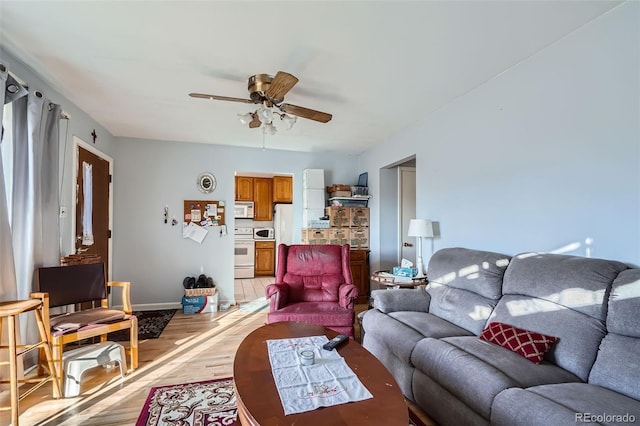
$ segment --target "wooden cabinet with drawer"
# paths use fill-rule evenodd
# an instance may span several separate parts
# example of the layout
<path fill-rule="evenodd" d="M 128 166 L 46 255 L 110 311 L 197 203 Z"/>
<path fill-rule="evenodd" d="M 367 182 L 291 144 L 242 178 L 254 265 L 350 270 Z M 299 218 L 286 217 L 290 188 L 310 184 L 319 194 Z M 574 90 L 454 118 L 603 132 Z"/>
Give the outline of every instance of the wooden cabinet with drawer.
<path fill-rule="evenodd" d="M 363 249 L 350 250 L 350 265 L 352 274 L 353 284 L 356 285 L 359 291 L 359 295 L 356 301 L 357 304 L 369 303 L 369 297 L 370 283 L 369 279 L 370 275 L 369 270 L 369 250 Z"/>

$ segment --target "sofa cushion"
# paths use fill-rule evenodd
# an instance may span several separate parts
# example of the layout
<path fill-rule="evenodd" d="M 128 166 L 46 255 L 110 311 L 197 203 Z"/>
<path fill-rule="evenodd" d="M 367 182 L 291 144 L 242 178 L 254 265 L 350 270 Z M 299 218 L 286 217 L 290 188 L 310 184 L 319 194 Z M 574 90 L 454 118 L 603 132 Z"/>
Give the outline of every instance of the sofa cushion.
<path fill-rule="evenodd" d="M 467 405 L 485 418 L 489 419 L 493 398 L 503 390 L 512 387 L 527 387 L 541 384 L 579 381 L 578 377 L 552 364 L 546 363 L 534 364 L 514 352 L 474 337 L 463 336 L 440 339 L 427 338 L 418 342 L 411 356 L 411 361 L 416 369 L 429 376 Z"/>
<path fill-rule="evenodd" d="M 631 337 L 640 338 L 640 305 L 640 269 L 629 269 L 620 273 L 613 284 L 609 300 L 606 324 L 608 332 Z"/>
<path fill-rule="evenodd" d="M 556 337 L 545 335 L 498 322 L 491 322 L 480 335 L 480 339 L 497 344 L 505 348 L 515 352 L 532 362 L 537 364 L 542 362 L 544 356 L 551 348 L 553 344 L 557 341 Z"/>
<path fill-rule="evenodd" d="M 429 312 L 450 322 L 476 335 L 480 334 L 498 301 L 485 298 L 470 291 L 462 290 L 435 283 L 430 283 L 428 289 L 431 296 L 431 302 L 429 306 Z"/>
<path fill-rule="evenodd" d="M 605 334 L 605 327 L 603 321 L 591 317 L 549 301 L 527 296 L 505 295 L 500 301 L 493 312 L 490 321 L 496 321 L 510 324 L 523 329 L 535 330 L 540 333 L 555 336 L 560 338 L 545 357 L 549 361 L 579 376 L 582 381 L 587 381 L 590 370 L 595 360 L 599 345 Z"/>
<path fill-rule="evenodd" d="M 428 272 L 429 280 L 427 291 L 431 296 L 429 307 L 429 312 L 473 333 L 479 335 L 484 327 L 488 318 L 501 295 L 502 279 L 505 270 L 509 262 L 509 256 L 501 254 L 461 248 L 440 249 L 430 259 Z"/>
<path fill-rule="evenodd" d="M 636 338 L 612 334 L 608 334 L 601 343 L 598 356 L 589 376 L 589 383 L 611 389 L 633 398 L 640 400 L 640 339 Z"/>
<path fill-rule="evenodd" d="M 619 273 L 629 268 L 623 263 L 607 260 L 555 254 L 524 253 L 513 257 L 504 277 L 503 290 L 504 295 L 494 310 L 490 320 L 507 323 L 521 328 L 535 330 L 540 333 L 556 336 L 560 339 L 546 356 L 547 360 L 579 376 L 583 381 L 587 381 L 592 366 L 595 361 L 599 346 L 606 332 L 604 323 L 607 311 L 606 301 L 612 285 Z"/>
<path fill-rule="evenodd" d="M 405 311 L 407 312 L 394 312 L 389 315 L 407 326 L 417 331 L 423 336 L 437 338 L 456 336 L 470 336 L 472 333 L 430 313 Z"/>
<path fill-rule="evenodd" d="M 510 260 L 510 256 L 498 253 L 461 248 L 446 248 L 437 251 L 431 258 L 428 267 L 428 274 L 429 282 L 472 292 L 489 299 L 499 299 L 502 294 L 502 283 L 504 274 Z"/>
<path fill-rule="evenodd" d="M 629 268 L 621 262 L 599 259 L 555 254 L 523 253 L 513 257 L 504 277 L 503 294 L 526 296 L 533 297 L 551 302 L 561 307 L 567 308 L 584 314 L 596 319 L 604 321 L 607 311 L 606 296 L 613 282 L 621 271 Z"/>
<path fill-rule="evenodd" d="M 394 318 L 382 313 L 376 309 L 372 309 L 367 311 L 363 318 L 362 326 L 365 331 L 364 347 L 370 350 L 369 346 L 370 342 L 375 342 L 379 349 L 387 351 L 406 364 L 410 364 L 410 356 L 417 342 L 423 339 L 425 336 L 415 329 L 404 324 Z M 428 315 L 424 312 L 423 315 Z"/>
<path fill-rule="evenodd" d="M 414 394 L 414 402 L 427 413 L 432 420 L 438 425 L 445 426 L 449 425 L 456 426 L 462 425 L 467 426 L 488 426 L 489 422 L 465 404 L 462 404 L 457 397 L 448 391 L 430 377 L 416 369 L 414 372 L 412 380 L 412 386 Z"/>
<path fill-rule="evenodd" d="M 499 393 L 494 400 L 491 411 L 491 425 L 512 425 L 516 423 L 523 426 L 532 425 L 563 425 L 587 423 L 593 423 L 605 425 L 616 425 L 629 424 L 640 419 L 640 402 L 601 387 L 583 383 L 565 383 L 537 386 L 526 389 L 512 388 Z"/>
<path fill-rule="evenodd" d="M 430 299 L 430 294 L 420 287 L 415 289 L 389 289 L 375 290 L 370 293 L 373 300 L 373 306 L 380 311 L 384 313 L 388 313 L 396 311 L 412 311 L 427 312 L 429 307 Z"/>
<path fill-rule="evenodd" d="M 424 338 L 420 332 L 375 309 L 367 310 L 362 321 L 362 328 L 366 331 L 363 340 L 363 347 L 379 359 L 390 372 L 405 396 L 413 400 L 411 384 L 414 369 L 410 361 L 410 356 L 417 342 Z"/>
<path fill-rule="evenodd" d="M 601 386 L 621 393 L 636 399 L 640 399 L 640 359 L 638 355 L 640 351 L 640 269 L 629 269 L 620 273 L 613 285 L 609 299 L 606 325 L 609 332 L 601 343 L 597 357 L 589 376 L 589 383 Z"/>

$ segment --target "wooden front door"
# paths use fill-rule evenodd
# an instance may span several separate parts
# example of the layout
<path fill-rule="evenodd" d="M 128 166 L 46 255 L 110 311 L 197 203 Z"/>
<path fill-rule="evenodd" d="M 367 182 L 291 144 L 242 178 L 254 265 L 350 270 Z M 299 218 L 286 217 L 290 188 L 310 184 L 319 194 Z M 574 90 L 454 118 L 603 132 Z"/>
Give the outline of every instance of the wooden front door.
<path fill-rule="evenodd" d="M 77 176 L 76 182 L 75 249 L 76 254 L 99 254 L 105 264 L 106 271 L 110 271 L 109 264 L 109 240 L 111 236 L 109 226 L 110 222 L 109 218 L 110 176 L 109 161 L 102 157 L 78 145 Z M 90 208 L 91 230 L 91 236 L 87 234 L 87 223 L 85 223 L 85 200 L 88 194 L 91 198 Z M 89 188 L 84 188 L 85 178 L 90 174 L 91 184 Z M 85 165 L 90 165 L 90 172 L 85 172 Z"/>

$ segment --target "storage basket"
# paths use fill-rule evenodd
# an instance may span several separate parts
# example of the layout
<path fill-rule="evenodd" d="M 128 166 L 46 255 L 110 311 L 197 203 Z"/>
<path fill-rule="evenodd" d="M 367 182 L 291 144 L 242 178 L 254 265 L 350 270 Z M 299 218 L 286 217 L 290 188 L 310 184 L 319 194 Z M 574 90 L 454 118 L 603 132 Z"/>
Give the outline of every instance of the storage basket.
<path fill-rule="evenodd" d="M 213 288 L 203 288 L 185 289 L 184 291 L 184 295 L 188 297 L 205 296 L 211 296 L 216 294 L 216 289 L 215 287 Z"/>
<path fill-rule="evenodd" d="M 332 193 L 332 192 L 341 191 L 351 191 L 351 187 L 350 185 L 342 184 L 334 184 L 331 186 L 327 187 L 327 192 Z"/>

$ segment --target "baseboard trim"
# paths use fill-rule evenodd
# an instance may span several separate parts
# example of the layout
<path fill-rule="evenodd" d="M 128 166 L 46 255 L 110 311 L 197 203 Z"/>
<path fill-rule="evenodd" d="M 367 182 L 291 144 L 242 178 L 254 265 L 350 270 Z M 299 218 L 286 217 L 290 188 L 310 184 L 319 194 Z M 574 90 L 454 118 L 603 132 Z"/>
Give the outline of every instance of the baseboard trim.
<path fill-rule="evenodd" d="M 132 305 L 132 310 L 139 311 L 159 310 L 170 309 L 181 309 L 183 305 L 179 302 L 170 302 L 166 303 L 160 303 L 142 304 L 138 304 Z M 116 305 L 111 309 L 117 309 L 122 310 L 124 306 L 120 305 Z"/>
<path fill-rule="evenodd" d="M 131 305 L 133 310 L 142 311 L 154 310 L 173 309 L 182 309 L 182 302 L 168 302 L 166 303 L 160 303 L 140 304 Z M 235 300 L 222 300 L 218 303 L 228 303 L 231 305 L 235 305 L 237 304 Z M 123 305 L 114 305 L 111 309 L 121 310 L 123 309 Z"/>

